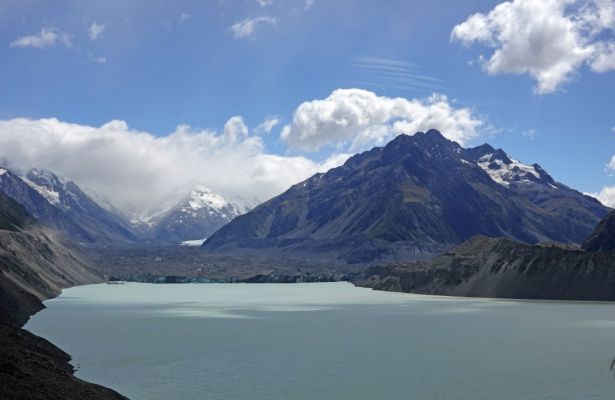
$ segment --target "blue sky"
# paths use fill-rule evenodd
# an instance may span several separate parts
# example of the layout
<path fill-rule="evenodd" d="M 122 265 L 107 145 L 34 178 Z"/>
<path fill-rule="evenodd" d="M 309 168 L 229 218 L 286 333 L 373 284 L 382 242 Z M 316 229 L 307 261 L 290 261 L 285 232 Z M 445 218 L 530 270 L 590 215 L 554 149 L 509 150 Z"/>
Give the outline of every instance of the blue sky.
<path fill-rule="evenodd" d="M 480 125 L 463 137 L 464 146 L 488 142 L 526 163 L 538 162 L 558 180 L 585 192 L 596 192 L 615 183 L 607 166 L 615 152 L 615 73 L 607 62 L 615 24 L 606 16 L 597 33 L 578 33 L 584 48 L 603 46 L 607 67 L 599 66 L 596 53 L 571 60 L 572 70 L 554 84 L 535 77 L 553 60 L 542 58 L 526 70 L 513 60 L 505 64 L 488 64 L 489 56 L 506 45 L 506 38 L 497 37 L 495 46 L 467 25 L 453 38 L 452 30 L 477 12 L 487 17 L 500 1 L 342 1 L 306 0 L 168 1 L 0 1 L 0 6 L 0 120 L 54 118 L 63 123 L 99 127 L 113 120 L 122 120 L 133 130 L 162 137 L 175 132 L 178 125 L 188 125 L 192 133 L 206 130 L 220 133 L 229 119 L 239 115 L 251 134 L 261 140 L 261 154 L 305 158 L 322 164 L 330 155 L 352 153 L 390 137 L 390 133 L 374 141 L 365 140 L 354 146 L 348 133 L 340 133 L 342 139 L 319 138 L 319 144 L 280 139 L 280 133 L 289 123 L 291 135 L 306 133 L 293 125 L 293 114 L 302 103 L 328 98 L 335 89 L 361 88 L 381 97 L 425 101 L 434 93 L 446 96 L 446 103 L 454 109 L 466 109 Z M 496 18 L 521 18 L 513 12 L 489 17 L 495 31 L 505 23 Z M 268 134 L 256 127 L 270 116 L 280 121 Z M 562 11 L 567 18 L 582 12 L 587 1 Z M 557 14 L 557 6 L 543 12 Z M 548 57 L 568 57 L 564 52 Z M 14 139 L 19 140 L 20 131 L 14 130 Z M 613 1 L 601 2 L 606 9 Z"/>

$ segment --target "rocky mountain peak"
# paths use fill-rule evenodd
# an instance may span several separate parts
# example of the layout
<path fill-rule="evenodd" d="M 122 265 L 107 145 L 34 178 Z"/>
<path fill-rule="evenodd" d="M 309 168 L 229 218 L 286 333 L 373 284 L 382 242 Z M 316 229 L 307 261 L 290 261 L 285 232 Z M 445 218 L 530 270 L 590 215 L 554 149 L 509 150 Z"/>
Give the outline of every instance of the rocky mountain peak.
<path fill-rule="evenodd" d="M 496 149 L 486 143 L 477 147 L 464 150 L 466 156 L 480 167 L 497 183 L 503 186 L 508 186 L 513 183 L 517 184 L 538 183 L 549 184 L 553 185 L 554 181 L 538 164 L 528 165 L 509 157 L 508 154 L 501 149 Z"/>
<path fill-rule="evenodd" d="M 48 170 L 37 168 L 33 168 L 28 171 L 25 175 L 26 178 L 35 183 L 41 185 L 52 187 L 63 187 L 67 181 L 65 179 L 61 178 L 52 172 Z"/>
<path fill-rule="evenodd" d="M 390 142 L 383 148 L 382 160 L 386 163 L 398 163 L 409 157 L 416 159 L 422 159 L 426 158 L 435 159 L 458 159 L 462 149 L 459 144 L 446 138 L 438 130 L 432 129 L 426 132 L 418 132 L 413 135 L 400 134 Z"/>
<path fill-rule="evenodd" d="M 378 147 L 352 157 L 343 166 L 312 177 L 228 223 L 212 235 L 203 245 L 205 249 L 219 251 L 267 252 L 271 254 L 315 254 L 351 263 L 370 262 L 377 259 L 427 258 L 447 247 L 461 242 L 476 234 L 507 237 L 530 243 L 552 240 L 568 243 L 580 243 L 607 210 L 595 201 L 563 185 L 553 186 L 542 184 L 541 168 L 520 163 L 488 145 L 467 151 L 435 130 L 410 135 L 400 135 L 383 147 Z"/>
<path fill-rule="evenodd" d="M 219 228 L 233 219 L 249 210 L 247 204 L 239 204 L 231 200 L 203 185 L 197 185 L 174 206 L 170 207 L 167 211 L 150 220 L 151 232 L 153 239 L 176 243 L 206 238 Z"/>

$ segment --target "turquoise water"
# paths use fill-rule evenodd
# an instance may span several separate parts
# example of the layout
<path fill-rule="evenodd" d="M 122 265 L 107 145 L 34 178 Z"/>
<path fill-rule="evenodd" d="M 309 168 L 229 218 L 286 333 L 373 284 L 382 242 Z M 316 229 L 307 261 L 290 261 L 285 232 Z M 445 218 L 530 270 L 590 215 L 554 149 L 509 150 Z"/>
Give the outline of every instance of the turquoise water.
<path fill-rule="evenodd" d="M 92 285 L 66 289 L 61 296 L 45 303 L 48 308 L 34 316 L 25 328 L 57 344 L 74 357 L 73 364 L 79 367 L 78 377 L 113 388 L 133 399 L 514 399 L 615 399 L 615 381 L 608 367 L 615 353 L 615 303 L 545 302 L 452 298 L 371 291 L 344 283 L 277 284 L 204 284 L 158 285 L 132 283 L 124 285 Z"/>

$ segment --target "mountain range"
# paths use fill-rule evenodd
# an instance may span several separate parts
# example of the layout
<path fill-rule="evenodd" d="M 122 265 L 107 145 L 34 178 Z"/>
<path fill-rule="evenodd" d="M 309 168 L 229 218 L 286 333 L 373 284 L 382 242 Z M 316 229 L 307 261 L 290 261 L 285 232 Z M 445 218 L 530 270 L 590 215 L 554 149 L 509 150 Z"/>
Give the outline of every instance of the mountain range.
<path fill-rule="evenodd" d="M 203 240 L 220 227 L 238 215 L 247 211 L 250 207 L 250 203 L 245 201 L 234 203 L 202 186 L 198 186 L 176 204 L 166 209 L 160 210 L 154 215 L 143 220 L 129 219 L 106 201 L 91 191 L 82 190 L 78 185 L 57 175 L 50 171 L 41 169 L 32 169 L 24 173 L 18 173 L 6 168 L 0 168 L 0 190 L 24 206 L 32 215 L 43 223 L 65 234 L 74 240 L 85 245 L 108 246 L 132 245 L 141 243 L 178 244 L 184 241 L 198 239 Z"/>
<path fill-rule="evenodd" d="M 21 204 L 36 218 L 42 223 L 63 233 L 80 243 L 89 244 L 97 243 L 103 245 L 135 241 L 135 236 L 130 227 L 120 218 L 103 208 L 93 201 L 73 182 L 62 180 L 52 173 L 34 169 L 29 171 L 21 176 L 3 167 L 0 171 L 0 190 Z"/>
<path fill-rule="evenodd" d="M 208 251 L 292 257 L 308 257 L 313 260 L 360 264 L 388 260 L 429 259 L 477 234 L 493 237 L 501 236 L 531 244 L 546 241 L 580 244 L 609 209 L 595 199 L 557 182 L 538 164 L 528 165 L 515 160 L 502 151 L 487 144 L 467 149 L 447 139 L 437 130 L 411 135 L 400 135 L 386 145 L 353 156 L 344 165 L 311 177 L 261 205 L 241 199 L 230 200 L 202 186 L 196 186 L 177 201 L 145 217 L 130 219 L 93 192 L 47 170 L 35 169 L 23 172 L 0 168 L 0 190 L 21 204 L 38 220 L 86 246 L 136 246 L 156 244 L 177 244 L 191 240 L 199 244 L 206 238 L 203 248 Z"/>
<path fill-rule="evenodd" d="M 206 250 L 222 252 L 272 254 L 328 259 L 350 263 L 370 263 L 386 260 L 428 259 L 476 235 L 508 238 L 531 244 L 546 241 L 580 244 L 609 209 L 596 200 L 557 182 L 539 165 L 526 165 L 511 158 L 502 150 L 487 145 L 466 149 L 447 139 L 437 130 L 411 135 L 400 135 L 386 145 L 353 156 L 342 166 L 312 177 L 228 223 L 206 240 L 203 246 Z"/>
<path fill-rule="evenodd" d="M 0 167 L 0 346 L 2 398 L 47 398 L 124 399 L 114 391 L 76 379 L 69 356 L 54 345 L 20 328 L 31 314 L 43 308 L 42 301 L 58 294 L 61 288 L 105 281 L 99 269 L 138 279 L 151 277 L 156 282 L 174 282 L 189 281 L 168 271 L 227 281 L 258 282 L 294 282 L 350 279 L 357 285 L 376 289 L 449 295 L 552 299 L 615 300 L 615 211 L 553 179 L 543 168 L 514 160 L 503 151 L 487 145 L 466 149 L 434 130 L 409 136 L 402 134 L 386 145 L 351 157 L 344 165 L 308 179 L 253 209 L 244 200 L 232 201 L 202 186 L 196 187 L 174 204 L 140 221 L 130 220 L 95 194 L 47 170 L 35 169 L 20 174 Z M 200 248 L 155 245 L 209 237 Z"/>

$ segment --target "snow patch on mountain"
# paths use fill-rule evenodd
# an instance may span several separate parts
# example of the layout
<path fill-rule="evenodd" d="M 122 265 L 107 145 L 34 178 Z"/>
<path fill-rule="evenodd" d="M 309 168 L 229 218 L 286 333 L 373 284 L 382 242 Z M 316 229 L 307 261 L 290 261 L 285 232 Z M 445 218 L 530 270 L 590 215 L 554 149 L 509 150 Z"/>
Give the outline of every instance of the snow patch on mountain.
<path fill-rule="evenodd" d="M 55 206 L 61 206 L 60 195 L 58 191 L 54 190 L 50 187 L 45 186 L 37 184 L 26 177 L 22 177 L 22 180 L 46 199 L 50 203 Z"/>
<path fill-rule="evenodd" d="M 188 212 L 191 210 L 198 210 L 203 208 L 207 208 L 220 211 L 231 204 L 222 196 L 203 186 L 198 186 L 190 192 L 187 202 L 187 207 L 184 207 L 182 211 Z"/>
<path fill-rule="evenodd" d="M 509 186 L 511 182 L 530 182 L 542 179 L 539 173 L 534 166 L 527 165 L 513 159 L 509 159 L 503 160 L 494 156 L 494 154 L 486 154 L 477 161 L 477 165 L 480 167 L 497 183 L 504 186 Z"/>

